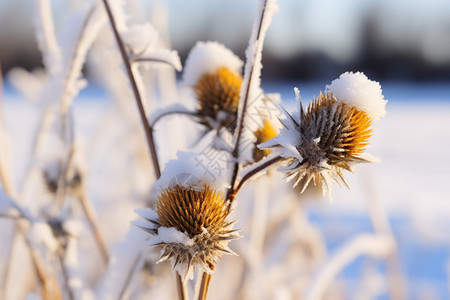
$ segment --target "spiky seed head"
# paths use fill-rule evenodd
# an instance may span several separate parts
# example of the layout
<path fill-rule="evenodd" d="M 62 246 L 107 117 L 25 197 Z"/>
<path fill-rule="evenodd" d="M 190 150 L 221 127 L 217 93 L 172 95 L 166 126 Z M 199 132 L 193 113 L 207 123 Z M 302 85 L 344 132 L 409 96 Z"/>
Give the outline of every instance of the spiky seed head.
<path fill-rule="evenodd" d="M 228 68 L 220 67 L 213 73 L 207 73 L 202 75 L 194 87 L 194 91 L 198 102 L 198 111 L 203 116 L 199 122 L 210 129 L 216 129 L 217 125 L 213 125 L 218 123 L 220 127 L 225 127 L 231 131 L 235 129 L 235 122 L 237 114 L 241 83 L 242 79 L 241 75 L 229 70 Z"/>
<path fill-rule="evenodd" d="M 177 185 L 165 189 L 158 197 L 157 210 L 158 220 L 148 220 L 159 225 L 158 229 L 153 231 L 159 235 L 170 230 L 175 231 L 175 235 L 181 236 L 181 239 L 172 240 L 164 238 L 158 238 L 156 244 L 162 249 L 160 261 L 171 259 L 173 263 L 173 267 L 185 277 L 191 277 L 192 271 L 197 266 L 208 272 L 212 272 L 217 261 L 223 253 L 235 254 L 228 247 L 228 242 L 239 237 L 236 230 L 232 229 L 233 223 L 228 220 L 230 212 L 229 202 L 224 200 L 221 194 L 206 184 L 202 190 L 196 190 Z M 142 228 L 150 233 L 153 229 Z"/>
<path fill-rule="evenodd" d="M 284 126 L 280 135 L 264 144 L 262 148 L 276 149 L 280 150 L 288 165 L 282 169 L 286 174 L 288 180 L 295 179 L 294 187 L 300 184 L 300 191 L 303 192 L 310 182 L 321 183 L 323 193 L 331 191 L 331 180 L 349 187 L 343 176 L 343 170 L 352 171 L 352 166 L 357 163 L 369 162 L 361 156 L 368 145 L 372 132 L 372 120 L 367 112 L 359 110 L 354 106 L 338 100 L 330 93 L 325 93 L 314 99 L 305 112 L 300 103 L 300 115 L 295 117 L 286 112 L 288 118 L 282 121 Z"/>
<path fill-rule="evenodd" d="M 343 176 L 343 170 L 347 170 L 352 171 L 352 167 L 353 163 L 368 162 L 359 156 L 365 151 L 372 133 L 372 120 L 366 112 L 358 110 L 354 107 L 342 102 L 338 102 L 329 92 L 325 94 L 320 94 L 309 106 L 300 123 L 300 137 L 298 145 L 296 147 L 298 151 L 303 158 L 302 162 L 296 161 L 291 162 L 292 169 L 287 172 L 288 177 L 292 177 L 296 180 L 295 185 L 299 183 L 303 183 L 301 190 L 303 191 L 312 179 L 314 183 L 321 180 L 324 190 L 330 190 L 330 178 L 339 183 L 343 183 L 348 186 Z"/>
<path fill-rule="evenodd" d="M 254 133 L 256 140 L 255 145 L 253 149 L 253 158 L 254 162 L 257 162 L 264 158 L 264 157 L 268 155 L 273 151 L 270 149 L 260 149 L 256 146 L 267 141 L 277 136 L 278 132 L 271 122 L 269 120 L 265 119 L 262 127 L 258 128 Z"/>

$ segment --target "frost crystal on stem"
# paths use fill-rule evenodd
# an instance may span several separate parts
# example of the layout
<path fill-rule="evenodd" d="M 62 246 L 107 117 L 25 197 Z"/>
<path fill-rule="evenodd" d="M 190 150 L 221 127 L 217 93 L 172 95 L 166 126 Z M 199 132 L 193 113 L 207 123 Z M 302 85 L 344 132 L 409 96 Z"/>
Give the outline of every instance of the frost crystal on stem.
<path fill-rule="evenodd" d="M 196 266 L 209 273 L 213 272 L 214 266 L 222 253 L 235 254 L 228 247 L 228 242 L 239 237 L 236 230 L 232 230 L 233 222 L 228 221 L 229 211 L 228 207 L 229 203 L 225 201 L 220 193 L 206 185 L 200 191 L 176 185 L 162 191 L 158 197 L 157 208 L 157 215 L 146 210 L 139 211 L 141 216 L 151 223 L 147 224 L 139 223 L 135 224 L 155 236 L 150 239 L 148 245 L 159 246 L 161 250 L 161 257 L 159 261 L 172 260 L 174 269 L 185 278 L 193 278 L 193 271 Z"/>
<path fill-rule="evenodd" d="M 384 116 L 386 100 L 384 100 L 378 83 L 368 80 L 366 76 L 361 73 L 344 73 L 340 78 L 334 81 L 331 86 L 327 86 L 328 91 L 336 91 L 339 96 L 329 92 L 322 94 L 311 103 L 305 113 L 302 106 L 298 90 L 296 89 L 297 100 L 301 103 L 298 115 L 292 115 L 286 112 L 286 119 L 282 120 L 284 126 L 278 136 L 260 145 L 261 149 L 274 149 L 288 164 L 279 169 L 285 173 L 288 180 L 295 180 L 294 187 L 300 183 L 301 193 L 306 189 L 311 180 L 316 184 L 320 183 L 324 194 L 331 191 L 331 180 L 349 187 L 343 175 L 344 170 L 353 172 L 352 167 L 358 163 L 369 162 L 363 155 L 369 142 L 372 132 L 371 126 L 374 120 Z"/>

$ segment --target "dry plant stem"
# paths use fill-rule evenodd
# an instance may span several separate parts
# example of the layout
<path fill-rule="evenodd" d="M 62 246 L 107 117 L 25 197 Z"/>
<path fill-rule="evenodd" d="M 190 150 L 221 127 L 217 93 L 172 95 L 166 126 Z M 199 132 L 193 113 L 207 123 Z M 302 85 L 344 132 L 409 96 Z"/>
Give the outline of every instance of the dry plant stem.
<path fill-rule="evenodd" d="M 202 277 L 199 294 L 198 296 L 198 300 L 206 300 L 208 289 L 212 276 L 213 275 L 205 272 L 204 272 L 202 276 Z M 214 269 L 214 266 L 211 268 Z"/>
<path fill-rule="evenodd" d="M 148 122 L 143 105 L 142 99 L 138 89 L 137 85 L 131 66 L 128 56 L 126 52 L 124 44 L 120 36 L 116 26 L 115 20 L 110 7 L 107 0 L 103 0 L 113 32 L 117 42 L 130 82 L 132 90 L 134 94 L 144 129 L 148 144 L 154 168 L 156 178 L 159 178 L 161 175 L 156 149 L 153 136 L 153 129 Z"/>
<path fill-rule="evenodd" d="M 255 65 L 254 58 L 253 60 L 253 64 L 251 68 L 249 79 L 247 84 L 241 113 L 238 119 L 239 121 L 237 132 L 236 140 L 232 154 L 235 159 L 231 181 L 230 188 L 227 193 L 227 197 L 231 202 L 235 200 L 228 197 L 234 194 L 235 185 L 238 173 L 240 166 L 238 159 L 239 155 L 240 145 L 242 135 L 244 128 L 244 122 L 247 110 L 247 106 L 249 99 L 250 88 L 252 83 Z M 260 38 L 262 25 L 265 14 L 266 6 L 268 1 L 266 0 L 264 6 L 259 23 L 258 32 L 256 38 L 257 42 Z"/>
<path fill-rule="evenodd" d="M 150 125 L 147 119 L 143 105 L 142 99 L 138 89 L 137 85 L 125 47 L 117 29 L 116 23 L 110 7 L 107 0 L 103 0 L 112 29 L 115 37 L 130 81 L 131 87 L 135 97 L 137 104 L 139 112 L 146 136 L 154 168 L 156 178 L 159 178 L 161 175 L 161 171 L 159 165 L 156 149 L 153 136 L 153 129 Z M 182 280 L 177 280 L 177 286 L 179 293 L 179 299 L 187 299 L 186 286 Z M 128 277 L 131 278 L 133 269 L 132 271 L 131 269 Z M 123 287 L 126 289 L 126 286 Z"/>
<path fill-rule="evenodd" d="M 233 191 L 233 193 L 229 196 L 233 198 L 229 199 L 234 199 L 237 193 L 246 181 L 259 172 L 272 165 L 282 160 L 282 159 L 283 158 L 278 156 L 273 158 L 262 164 L 256 168 L 245 174 L 237 186 Z"/>
<path fill-rule="evenodd" d="M 60 163 L 60 168 L 61 172 L 58 179 L 56 192 L 55 199 L 56 205 L 58 212 L 63 205 L 66 194 L 66 184 L 68 177 L 68 172 L 69 168 L 72 164 L 74 155 L 74 147 L 73 142 L 70 147 L 68 152 L 67 159 Z M 67 125 L 66 122 L 67 115 L 62 115 L 63 122 L 62 131 L 64 132 Z M 64 141 L 65 139 L 64 135 L 63 137 Z M 61 134 L 65 135 L 64 133 Z"/>
<path fill-rule="evenodd" d="M 177 290 L 178 294 L 178 298 L 181 300 L 187 300 L 187 289 L 185 283 L 182 278 L 178 272 L 175 272 L 176 274 Z"/>
<path fill-rule="evenodd" d="M 57 299 L 62 299 L 62 294 L 57 285 L 53 286 L 51 278 L 48 277 L 45 271 L 42 263 L 39 258 L 39 256 L 36 251 L 32 247 L 32 246 L 26 236 L 24 228 L 19 223 L 19 233 L 23 235 L 26 245 L 30 252 L 30 254 L 36 273 L 38 280 L 42 286 L 43 292 L 42 290 L 43 296 L 42 294 L 44 300 Z"/>
<path fill-rule="evenodd" d="M 95 221 L 95 218 L 94 213 L 91 207 L 88 199 L 84 190 L 83 189 L 80 193 L 79 198 L 83 211 L 88 221 L 90 227 L 94 235 L 97 244 L 101 254 L 103 260 L 106 265 L 109 261 L 109 257 L 107 249 L 103 238 Z"/>
<path fill-rule="evenodd" d="M 65 267 L 64 260 L 64 256 L 65 250 L 62 250 L 63 253 L 58 253 L 57 255 L 57 259 L 62 275 L 65 289 L 69 300 L 73 300 L 74 298 L 73 292 L 69 284 L 69 276 L 67 268 Z"/>

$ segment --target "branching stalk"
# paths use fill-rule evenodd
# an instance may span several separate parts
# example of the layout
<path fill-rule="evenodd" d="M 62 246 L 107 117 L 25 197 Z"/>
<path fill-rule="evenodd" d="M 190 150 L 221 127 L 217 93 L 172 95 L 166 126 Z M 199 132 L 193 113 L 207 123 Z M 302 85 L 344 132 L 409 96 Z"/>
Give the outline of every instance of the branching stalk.
<path fill-rule="evenodd" d="M 255 61 L 258 51 L 262 51 L 262 46 L 254 52 L 254 55 L 250 61 L 247 57 L 247 63 L 253 63 L 250 67 L 249 77 L 247 81 L 247 85 L 242 85 L 245 90 L 244 94 L 244 98 L 239 101 L 243 101 L 242 108 L 238 117 L 238 126 L 236 132 L 236 138 L 234 148 L 232 154 L 235 159 L 231 181 L 230 188 L 227 193 L 227 198 L 231 201 L 235 200 L 228 197 L 236 193 L 234 192 L 237 176 L 240 168 L 239 157 L 240 145 L 245 122 L 244 123 L 250 94 L 250 90 L 253 80 L 255 80 L 255 68 L 256 64 Z M 267 0 L 265 0 L 262 12 L 261 17 L 258 21 L 258 31 L 256 35 L 255 40 L 250 39 L 249 44 L 249 48 L 252 42 L 259 43 L 262 45 L 263 41 L 261 41 L 262 26 L 265 15 L 267 3 Z"/>
<path fill-rule="evenodd" d="M 244 175 L 237 186 L 233 191 L 233 193 L 229 195 L 229 199 L 234 199 L 237 193 L 246 181 L 261 171 L 274 164 L 282 160 L 282 157 L 277 156 L 277 157 L 272 158 L 254 168 Z"/>
<path fill-rule="evenodd" d="M 143 103 L 132 69 L 125 47 L 117 28 L 115 20 L 110 7 L 107 0 L 103 0 L 113 32 L 117 42 L 123 61 L 127 74 L 129 78 L 132 90 L 134 94 L 145 133 L 154 168 L 155 177 L 158 178 L 162 175 L 161 174 L 156 148 L 154 141 L 153 134 L 153 128 L 149 123 L 145 113 Z M 186 287 L 183 281 L 177 279 L 177 287 L 179 292 L 179 296 L 180 300 L 184 300 L 187 299 Z M 131 274 L 133 270 L 130 270 Z M 123 288 L 126 289 L 126 286 Z"/>
<path fill-rule="evenodd" d="M 156 178 L 159 178 L 161 175 L 156 149 L 153 136 L 153 129 L 150 125 L 147 119 L 144 108 L 142 99 L 138 89 L 137 83 L 132 70 L 131 64 L 128 57 L 125 47 L 117 28 L 115 20 L 110 7 L 107 0 L 103 0 L 113 32 L 119 48 L 127 74 L 129 78 L 132 90 L 135 97 L 141 119 L 144 129 L 148 144 L 149 149 L 151 156 L 154 168 Z"/>

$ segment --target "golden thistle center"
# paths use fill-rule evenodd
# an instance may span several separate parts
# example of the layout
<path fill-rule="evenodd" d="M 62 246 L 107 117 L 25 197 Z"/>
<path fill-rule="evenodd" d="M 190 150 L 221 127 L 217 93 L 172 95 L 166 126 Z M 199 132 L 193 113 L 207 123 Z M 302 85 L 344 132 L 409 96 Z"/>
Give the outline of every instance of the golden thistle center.
<path fill-rule="evenodd" d="M 227 221 L 227 217 L 230 211 L 227 208 L 227 204 L 220 193 L 213 190 L 207 185 L 203 190 L 199 191 L 188 189 L 184 187 L 176 185 L 167 189 L 158 196 L 157 211 L 159 218 L 159 223 L 164 227 L 173 227 L 186 234 L 191 238 L 202 233 L 204 228 L 211 234 L 220 234 L 230 225 Z"/>
<path fill-rule="evenodd" d="M 266 156 L 270 154 L 272 150 L 268 149 L 262 149 L 262 150 L 256 147 L 256 145 L 258 145 L 267 141 L 273 138 L 278 135 L 277 131 L 268 120 L 264 120 L 264 122 L 263 126 L 257 129 L 254 133 L 254 134 L 256 138 L 255 146 L 253 149 L 253 156 L 254 162 L 258 162 Z"/>
<path fill-rule="evenodd" d="M 359 158 L 358 156 L 365 151 L 372 133 L 371 125 L 372 121 L 366 112 L 358 110 L 354 107 L 344 103 L 338 103 L 331 93 L 322 94 L 310 104 L 301 123 L 300 128 L 303 137 L 309 138 L 302 138 L 300 147 L 298 149 L 301 155 L 306 159 L 324 160 L 330 165 L 340 165 Z M 318 163 L 309 161 L 309 163 Z"/>
<path fill-rule="evenodd" d="M 198 111 L 206 116 L 216 119 L 219 111 L 226 112 L 230 117 L 230 122 L 234 120 L 233 116 L 237 113 L 239 100 L 240 90 L 242 79 L 240 75 L 235 73 L 228 69 L 223 67 L 218 69 L 213 73 L 207 73 L 202 76 L 194 87 L 194 91 L 199 104 Z"/>

